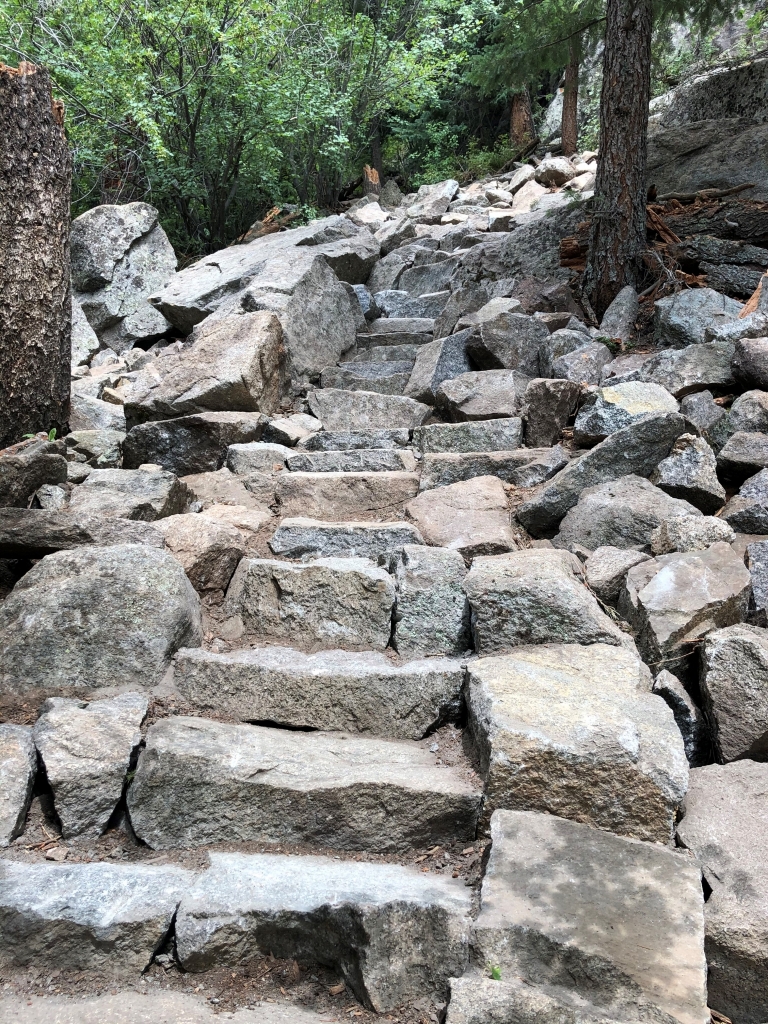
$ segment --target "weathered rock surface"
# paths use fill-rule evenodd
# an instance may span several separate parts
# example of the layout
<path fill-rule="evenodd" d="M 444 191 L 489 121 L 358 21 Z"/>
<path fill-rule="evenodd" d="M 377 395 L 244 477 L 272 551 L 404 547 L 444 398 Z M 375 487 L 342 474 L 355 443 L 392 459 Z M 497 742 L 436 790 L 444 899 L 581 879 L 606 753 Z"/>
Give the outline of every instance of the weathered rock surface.
<path fill-rule="evenodd" d="M 709 727 L 702 713 L 677 677 L 664 668 L 656 677 L 653 684 L 653 692 L 662 698 L 668 705 L 672 711 L 683 740 L 686 757 L 690 766 L 696 767 L 710 762 L 711 739 Z"/>
<path fill-rule="evenodd" d="M 431 658 L 396 665 L 382 653 L 332 650 L 307 655 L 288 647 L 265 647 L 216 654 L 198 649 L 181 650 L 175 660 L 174 683 L 187 702 L 205 714 L 299 729 L 319 729 L 415 740 L 421 738 L 436 726 L 459 717 L 464 670 L 459 660 Z"/>
<path fill-rule="evenodd" d="M 462 374 L 441 384 L 435 395 L 435 403 L 447 418 L 453 421 L 494 419 L 514 416 L 519 413 L 530 377 L 516 370 L 488 370 Z"/>
<path fill-rule="evenodd" d="M 139 693 L 126 693 L 113 698 L 86 703 L 62 698 L 52 698 L 46 701 L 33 731 L 35 745 L 40 754 L 53 793 L 55 809 L 61 823 L 63 839 L 80 836 L 94 838 L 102 834 L 120 799 L 133 753 L 141 741 L 140 727 L 148 708 L 147 696 Z"/>
<path fill-rule="evenodd" d="M 308 403 L 313 414 L 322 421 L 324 428 L 329 431 L 343 432 L 400 427 L 412 428 L 421 425 L 430 413 L 429 407 L 404 396 L 394 396 L 362 391 L 353 392 L 333 389 L 311 391 Z"/>
<path fill-rule="evenodd" d="M 639 649 L 647 662 L 674 672 L 683 671 L 693 648 L 691 644 L 712 630 L 741 622 L 746 618 L 750 592 L 750 576 L 743 563 L 728 544 L 719 542 L 703 551 L 662 555 L 642 563 L 629 570 L 619 601 L 619 612 L 634 629 Z"/>
<path fill-rule="evenodd" d="M 355 391 L 373 392 L 390 395 L 402 395 L 407 387 L 413 367 L 413 360 L 409 359 L 361 362 L 353 361 L 324 368 L 320 376 L 320 386 L 325 389 L 341 389 Z"/>
<path fill-rule="evenodd" d="M 525 442 L 530 447 L 544 447 L 556 444 L 560 440 L 562 432 L 575 412 L 581 392 L 580 385 L 571 381 L 537 378 L 530 381 L 525 392 L 522 414 L 525 421 Z"/>
<path fill-rule="evenodd" d="M 97 468 L 116 468 L 122 465 L 123 444 L 126 436 L 123 432 L 106 429 L 92 430 L 73 431 L 64 438 L 68 453 L 74 452 L 77 458 L 82 456 L 87 464 Z"/>
<path fill-rule="evenodd" d="M 294 472 L 318 473 L 327 472 L 340 473 L 355 472 L 359 473 L 382 472 L 413 472 L 416 468 L 416 462 L 410 450 L 376 448 L 372 449 L 352 449 L 343 451 L 295 452 L 288 455 L 286 462 L 288 469 Z"/>
<path fill-rule="evenodd" d="M 641 477 L 629 475 L 583 490 L 576 506 L 572 508 L 562 520 L 559 532 L 552 541 L 556 547 L 567 548 L 578 545 L 592 551 L 604 546 L 649 549 L 653 532 L 663 523 L 670 518 L 691 516 L 701 518 L 701 512 L 686 501 L 671 497 Z"/>
<path fill-rule="evenodd" d="M 500 965 L 503 977 L 519 977 L 533 985 L 553 985 L 569 993 L 579 1009 L 595 1007 L 615 1020 L 673 1020 L 685 1024 L 706 1024 L 708 1018 L 700 872 L 694 861 L 670 849 L 617 836 L 553 816 L 506 810 L 496 812 L 492 822 L 493 846 L 482 888 L 481 910 L 474 929 L 477 961 Z M 569 1020 L 559 1012 L 552 1020 Z"/>
<path fill-rule="evenodd" d="M 732 435 L 717 456 L 717 467 L 724 479 L 739 483 L 768 467 L 768 435 L 757 432 L 750 433 L 744 432 L 737 432 Z"/>
<path fill-rule="evenodd" d="M 375 559 L 405 545 L 418 545 L 424 543 L 416 527 L 403 522 L 378 522 L 374 523 L 338 522 L 330 523 L 304 518 L 284 518 L 268 543 L 275 555 L 293 559 L 301 559 L 325 557 L 355 557 Z"/>
<path fill-rule="evenodd" d="M 245 949 L 282 957 L 314 960 L 334 966 L 360 1001 L 380 1013 L 434 992 L 444 999 L 450 974 L 463 972 L 468 961 L 470 897 L 466 889 L 457 882 L 393 864 L 375 864 L 325 858 L 213 853 L 210 867 L 185 897 L 176 922 L 178 956 L 185 970 L 196 972 L 220 965 L 239 967 Z"/>
<path fill-rule="evenodd" d="M 26 863 L 0 860 L 0 963 L 6 969 L 27 967 L 44 960 L 48 968 L 66 971 L 91 970 L 134 977 L 146 968 L 167 933 L 183 895 L 191 888 L 195 874 L 175 865 L 161 865 L 93 863 L 73 864 Z"/>
<path fill-rule="evenodd" d="M 684 348 L 689 345 L 697 345 L 706 342 L 705 331 L 737 319 L 743 305 L 709 288 L 682 290 L 671 296 L 659 299 L 655 303 L 655 338 L 666 347 Z"/>
<path fill-rule="evenodd" d="M 418 491 L 419 475 L 411 472 L 399 471 L 395 472 L 333 472 L 307 473 L 293 472 L 280 474 L 275 483 L 275 496 L 281 514 L 285 516 L 302 516 L 333 521 L 344 521 L 367 517 L 391 519 Z"/>
<path fill-rule="evenodd" d="M 227 448 L 226 459 L 227 468 L 237 475 L 246 475 L 256 472 L 269 472 L 285 468 L 287 457 L 293 454 L 293 449 L 277 443 L 252 441 L 244 443 L 234 443 Z"/>
<path fill-rule="evenodd" d="M 125 545 L 110 547 L 85 547 L 51 554 L 35 565 L 16 585 L 10 596 L 0 606 L 0 690 L 8 694 L 38 689 L 52 693 L 71 687 L 84 691 L 118 685 L 144 690 L 159 683 L 177 648 L 198 646 L 202 639 L 199 600 L 179 563 L 167 552 L 143 545 Z"/>
<path fill-rule="evenodd" d="M 262 512 L 268 511 L 275 498 L 275 482 L 272 474 L 255 473 L 245 477 L 239 477 L 224 467 L 217 471 L 190 475 L 182 478 L 180 482 L 186 487 L 190 495 L 189 507 L 198 507 L 205 511 L 215 505 L 232 505 Z"/>
<path fill-rule="evenodd" d="M 704 438 L 684 433 L 676 441 L 669 456 L 661 462 L 651 476 L 651 482 L 673 497 L 686 500 L 706 514 L 715 514 L 726 502 L 726 493 L 717 476 L 717 462 L 714 452 Z"/>
<path fill-rule="evenodd" d="M 729 414 L 719 405 L 715 401 L 711 392 L 706 390 L 690 394 L 682 398 L 679 411 L 684 415 L 689 431 L 702 437 L 717 454 L 732 433 Z"/>
<path fill-rule="evenodd" d="M 678 412 L 678 402 L 662 386 L 638 382 L 629 382 L 600 388 L 581 406 L 574 425 L 574 442 L 579 446 L 592 446 L 616 431 L 648 415 Z"/>
<path fill-rule="evenodd" d="M 602 378 L 604 369 L 613 359 L 611 351 L 606 345 L 595 341 L 579 347 L 559 357 L 552 362 L 551 371 L 552 377 L 565 379 L 578 384 L 595 385 L 599 384 Z"/>
<path fill-rule="evenodd" d="M 471 624 L 475 650 L 483 656 L 509 650 L 519 646 L 557 642 L 568 644 L 588 644 L 599 643 L 632 648 L 632 642 L 600 608 L 598 602 L 581 581 L 581 562 L 568 552 L 542 549 L 527 549 L 503 555 L 476 557 L 464 582 L 464 589 L 471 607 Z"/>
<path fill-rule="evenodd" d="M 705 906 L 705 945 L 708 967 L 708 1003 L 722 1013 L 747 1024 L 761 1024 L 768 1012 L 768 877 L 764 853 L 768 839 L 768 814 L 765 797 L 768 780 L 768 765 L 743 760 L 725 766 L 709 765 L 692 771 L 683 820 L 678 827 L 678 840 L 698 858 L 712 892 Z"/>
<path fill-rule="evenodd" d="M 684 432 L 684 422 L 680 414 L 670 413 L 649 417 L 617 431 L 580 458 L 573 460 L 532 498 L 517 509 L 517 518 L 532 535 L 539 537 L 553 534 L 563 516 L 578 502 L 582 490 L 632 474 L 647 477 L 669 453 L 677 437 Z"/>
<path fill-rule="evenodd" d="M 232 525 L 213 521 L 210 517 L 193 514 L 172 515 L 159 521 L 156 528 L 163 535 L 167 549 L 179 561 L 192 585 L 199 594 L 210 594 L 225 591 L 246 548 L 241 532 Z"/>
<path fill-rule="evenodd" d="M 733 431 L 750 433 L 759 432 L 768 432 L 768 392 L 757 390 L 752 390 L 746 392 L 735 399 L 729 413 L 730 423 Z"/>
<path fill-rule="evenodd" d="M 391 557 L 389 569 L 396 581 L 397 593 L 394 621 L 393 645 L 400 655 L 460 655 L 467 651 L 471 643 L 468 606 L 462 587 L 467 571 L 461 554 L 454 550 L 406 544 Z"/>
<path fill-rule="evenodd" d="M 742 385 L 764 389 L 768 388 L 768 338 L 745 338 L 735 342 L 731 366 L 735 378 Z"/>
<path fill-rule="evenodd" d="M 629 569 L 648 558 L 647 554 L 628 548 L 621 548 L 608 545 L 600 545 L 587 559 L 584 566 L 585 581 L 594 594 L 604 603 L 615 604 Z"/>
<path fill-rule="evenodd" d="M 722 511 L 721 517 L 737 532 L 759 534 L 768 533 L 768 470 L 762 470 L 742 483 L 737 495 L 730 499 Z"/>
<path fill-rule="evenodd" d="M 711 725 L 716 755 L 722 763 L 743 758 L 765 761 L 768 757 L 768 630 L 755 626 L 740 624 L 711 632 L 706 638 L 702 651 L 701 691 Z"/>
<path fill-rule="evenodd" d="M 185 485 L 171 473 L 157 469 L 143 469 L 127 470 L 106 469 L 92 471 L 83 483 L 79 485 L 72 495 L 69 507 L 74 514 L 97 515 L 107 518 L 120 518 L 153 522 L 168 516 L 183 513 L 191 496 Z"/>
<path fill-rule="evenodd" d="M 138 424 L 126 436 L 123 448 L 125 469 L 134 469 L 146 463 L 158 464 L 165 470 L 179 476 L 216 471 L 224 465 L 229 446 L 259 441 L 267 419 L 258 413 L 224 412 L 209 412 Z"/>
<path fill-rule="evenodd" d="M 162 535 L 155 525 L 138 521 L 72 513 L 68 510 L 61 512 L 51 512 L 40 509 L 1 509 L 0 514 L 0 558 L 22 558 L 39 559 L 55 551 L 88 545 L 99 546 L 134 543 L 161 548 L 166 544 Z"/>
<path fill-rule="evenodd" d="M 524 488 L 533 487 L 552 477 L 568 463 L 569 458 L 564 449 L 558 445 L 550 448 L 534 449 L 528 448 L 511 451 L 454 453 L 428 453 L 423 456 L 419 491 L 442 487 L 475 477 L 495 476 L 505 482 Z"/>
<path fill-rule="evenodd" d="M 514 978 L 495 980 L 477 972 L 471 971 L 461 977 L 450 979 L 451 997 L 447 1011 L 446 1024 L 485 1024 L 490 1021 L 497 1022 L 511 1020 L 518 1024 L 608 1024 L 608 1019 L 599 1009 L 589 1006 L 566 990 L 549 986 L 545 989 Z"/>
<path fill-rule="evenodd" d="M 540 371 L 540 351 L 550 336 L 548 328 L 540 321 L 519 312 L 503 311 L 492 317 L 483 317 L 468 342 L 467 350 L 476 367 L 482 370 L 515 369 L 534 378 Z M 479 318 L 481 311 L 475 315 Z"/>
<path fill-rule="evenodd" d="M 228 615 L 240 617 L 246 633 L 261 640 L 290 642 L 299 646 L 333 648 L 343 645 L 353 649 L 383 650 L 389 642 L 396 586 L 388 573 L 365 558 L 322 558 L 309 563 L 299 564 L 267 559 L 242 559 L 227 591 L 225 611 Z"/>
<path fill-rule="evenodd" d="M 6 847 L 23 831 L 30 802 L 37 769 L 37 757 L 31 729 L 25 726 L 7 723 L 0 725 L 0 847 Z"/>
<path fill-rule="evenodd" d="M 472 370 L 473 366 L 468 353 L 467 344 L 472 334 L 472 330 L 466 330 L 445 338 L 433 341 L 420 348 L 404 392 L 406 396 L 427 404 L 434 404 L 437 390 L 444 381 L 452 379 Z"/>
<path fill-rule="evenodd" d="M 703 551 L 715 543 L 720 542 L 730 543 L 734 540 L 735 534 L 729 525 L 715 516 L 677 516 L 665 519 L 653 532 L 650 539 L 652 554 L 657 555 L 678 552 Z"/>
<path fill-rule="evenodd" d="M 480 804 L 480 793 L 461 770 L 440 764 L 424 746 L 401 741 L 357 737 L 342 733 L 295 732 L 178 716 L 162 720 L 151 727 L 127 799 L 135 834 L 154 849 L 197 846 L 212 842 L 253 841 L 265 843 L 308 842 L 334 849 L 391 852 L 473 838 Z"/>
<path fill-rule="evenodd" d="M 630 341 L 635 331 L 635 324 L 639 310 L 639 300 L 635 289 L 630 286 L 625 286 L 617 295 L 604 314 L 600 326 L 601 335 L 626 343 Z"/>
<path fill-rule="evenodd" d="M 296 451 L 338 451 L 358 449 L 394 449 L 408 447 L 410 439 L 410 432 L 409 428 L 379 429 L 357 429 L 346 431 L 324 430 L 302 439 L 297 446 Z"/>
<path fill-rule="evenodd" d="M 478 477 L 422 493 L 405 506 L 406 515 L 414 522 L 426 544 L 456 550 L 467 560 L 482 554 L 494 554 L 504 551 L 516 550 L 517 544 L 513 530 L 504 486 L 496 476 Z"/>
<path fill-rule="evenodd" d="M 731 366 L 733 347 L 728 341 L 692 345 L 681 350 L 664 350 L 645 362 L 637 373 L 637 379 L 647 382 L 659 384 L 679 400 L 692 393 L 713 388 L 727 388 L 733 386 L 734 378 Z"/>
<path fill-rule="evenodd" d="M 454 453 L 512 451 L 522 446 L 523 423 L 520 418 L 513 417 L 493 420 L 468 421 L 448 424 L 436 423 L 416 428 L 413 432 L 413 446 L 423 453 Z M 538 447 L 530 443 L 528 447 Z"/>
<path fill-rule="evenodd" d="M 17 447 L 15 446 L 0 455 L 0 507 L 13 507 L 26 508 L 35 492 L 44 484 L 59 484 L 67 481 L 67 465 L 61 445 L 39 440 L 32 440 Z"/>

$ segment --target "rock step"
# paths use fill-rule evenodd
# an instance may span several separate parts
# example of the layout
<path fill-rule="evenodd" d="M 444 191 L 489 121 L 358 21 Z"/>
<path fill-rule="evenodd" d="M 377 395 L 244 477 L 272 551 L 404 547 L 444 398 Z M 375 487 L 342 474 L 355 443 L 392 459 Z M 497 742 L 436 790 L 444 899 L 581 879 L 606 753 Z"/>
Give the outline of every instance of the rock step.
<path fill-rule="evenodd" d="M 269 545 L 274 554 L 288 559 L 299 559 L 329 557 L 356 557 L 376 559 L 408 544 L 424 544 L 423 539 L 415 527 L 404 522 L 342 522 L 334 523 L 299 517 L 284 519 L 269 541 Z"/>
<path fill-rule="evenodd" d="M 299 515 L 327 521 L 343 521 L 373 516 L 378 519 L 390 519 L 400 511 L 406 502 L 417 495 L 419 487 L 419 475 L 411 472 L 292 472 L 278 475 L 275 486 L 275 495 L 281 514 L 285 516 Z"/>
<path fill-rule="evenodd" d="M 297 732 L 180 716 L 161 720 L 149 728 L 128 797 L 129 815 L 137 837 L 154 849 L 188 848 L 219 842 L 310 843 L 333 849 L 394 853 L 474 838 L 482 793 L 468 766 L 454 767 L 439 763 L 436 755 L 418 743 L 353 736 L 345 733 Z"/>
<path fill-rule="evenodd" d="M 414 333 L 397 332 L 393 333 L 381 333 L 373 335 L 362 333 L 357 333 L 356 340 L 358 352 L 362 352 L 371 348 L 407 345 L 420 348 L 434 340 L 432 333 Z"/>
<path fill-rule="evenodd" d="M 510 451 L 454 453 L 428 453 L 423 456 L 420 491 L 442 487 L 477 477 L 494 476 L 505 482 L 523 488 L 534 487 L 550 479 L 569 463 L 569 455 L 560 445 L 551 448 L 521 449 Z"/>
<path fill-rule="evenodd" d="M 412 317 L 389 317 L 376 319 L 369 326 L 368 336 L 375 338 L 382 335 L 403 334 L 432 334 L 434 330 L 435 319 Z"/>
<path fill-rule="evenodd" d="M 409 447 L 411 431 L 407 428 L 383 429 L 380 429 L 356 429 L 340 431 L 330 430 L 323 430 L 301 441 L 296 447 L 296 451 L 341 451 L 359 449 L 391 449 Z"/>
<path fill-rule="evenodd" d="M 505 418 L 451 423 L 437 423 L 414 428 L 412 441 L 414 448 L 424 453 L 455 453 L 512 451 L 522 446 L 523 440 L 523 420 L 518 417 Z"/>
<path fill-rule="evenodd" d="M 419 740 L 439 725 L 458 718 L 462 703 L 461 694 L 465 675 L 463 664 L 459 659 L 429 658 L 397 665 L 382 653 L 334 650 L 308 655 L 288 647 L 272 647 L 217 654 L 197 649 L 180 650 L 174 665 L 174 684 L 189 705 L 206 714 L 301 729 L 337 730 L 398 739 Z"/>
<path fill-rule="evenodd" d="M 365 390 L 355 391 L 328 388 L 311 392 L 308 397 L 308 403 L 311 411 L 323 424 L 325 431 L 352 431 L 376 429 L 413 428 L 421 425 L 432 413 L 431 407 L 404 396 L 384 395 Z"/>
<path fill-rule="evenodd" d="M 417 468 L 417 461 L 410 450 L 400 449 L 357 449 L 349 451 L 305 452 L 289 454 L 285 460 L 289 471 L 311 473 L 332 473 L 409 472 L 414 472 Z"/>
<path fill-rule="evenodd" d="M 182 968 L 195 973 L 222 966 L 238 967 L 246 950 L 288 958 L 313 959 L 335 967 L 358 999 L 379 1013 L 435 992 L 447 997 L 449 976 L 463 973 L 468 962 L 470 894 L 463 883 L 397 865 L 362 863 L 327 858 L 211 853 L 209 869 L 198 874 L 173 865 L 112 864 L 102 863 L 62 865 L 0 861 L 0 964 L 5 969 L 33 966 L 44 956 L 46 969 L 98 972 L 108 977 L 138 977 L 172 928 L 175 932 L 176 954 Z"/>
<path fill-rule="evenodd" d="M 417 344 L 394 344 L 390 346 L 378 345 L 367 347 L 355 355 L 350 361 L 354 364 L 358 363 L 404 361 L 413 363 L 418 356 L 421 346 Z M 348 362 L 340 365 L 350 366 Z"/>
<path fill-rule="evenodd" d="M 320 382 L 322 388 L 332 388 L 355 391 L 367 391 L 390 395 L 402 395 L 410 377 L 414 362 L 408 361 L 353 362 L 325 368 L 321 373 Z"/>

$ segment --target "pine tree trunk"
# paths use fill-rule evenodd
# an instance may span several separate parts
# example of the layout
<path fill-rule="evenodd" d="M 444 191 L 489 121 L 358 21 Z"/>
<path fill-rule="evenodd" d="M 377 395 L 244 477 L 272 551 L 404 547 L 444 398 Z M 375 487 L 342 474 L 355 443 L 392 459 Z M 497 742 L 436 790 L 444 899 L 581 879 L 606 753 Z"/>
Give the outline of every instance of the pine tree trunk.
<path fill-rule="evenodd" d="M 579 76 L 579 61 L 578 54 L 572 45 L 570 52 L 570 59 L 566 68 L 563 98 L 561 141 L 563 152 L 566 156 L 571 156 L 577 152 L 578 142 L 578 124 L 577 115 Z"/>
<path fill-rule="evenodd" d="M 535 139 L 535 131 L 529 95 L 527 89 L 513 95 L 511 102 L 510 127 L 510 146 L 517 150 L 523 150 Z"/>
<path fill-rule="evenodd" d="M 57 428 L 60 433 L 68 424 L 70 391 L 71 315 L 69 236 L 70 218 L 71 158 L 63 127 L 63 105 L 52 100 L 50 79 L 47 70 L 22 62 L 17 70 L 0 64 L 0 449 L 20 440 L 24 434 Z"/>
<path fill-rule="evenodd" d="M 584 288 L 599 318 L 623 286 L 639 284 L 641 274 L 641 255 L 646 247 L 646 175 L 652 27 L 652 0 L 608 0 L 600 116 L 599 156 L 589 257 Z"/>

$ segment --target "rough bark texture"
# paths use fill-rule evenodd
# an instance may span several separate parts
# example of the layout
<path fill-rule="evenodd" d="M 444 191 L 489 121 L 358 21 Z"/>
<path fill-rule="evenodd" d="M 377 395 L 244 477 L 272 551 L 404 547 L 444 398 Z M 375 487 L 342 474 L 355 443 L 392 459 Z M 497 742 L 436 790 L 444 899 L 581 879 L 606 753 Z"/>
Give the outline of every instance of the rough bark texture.
<path fill-rule="evenodd" d="M 585 290 L 598 316 L 602 315 L 623 286 L 639 284 L 641 272 L 641 254 L 646 247 L 646 164 L 652 28 L 652 0 L 608 0 L 600 116 L 600 157 L 597 174 L 595 204 L 585 285 Z"/>
<path fill-rule="evenodd" d="M 69 245 L 71 161 L 63 126 L 63 105 L 52 100 L 48 71 L 22 62 L 17 70 L 0 64 L 0 449 L 21 439 L 22 435 L 56 427 L 60 433 L 68 421 L 70 386 L 71 314 Z"/>
<path fill-rule="evenodd" d="M 379 197 L 381 191 L 381 186 L 379 173 L 375 168 L 366 164 L 363 169 L 363 191 L 366 196 L 371 195 Z"/>
<path fill-rule="evenodd" d="M 571 156 L 577 152 L 578 142 L 578 134 L 577 111 L 579 76 L 579 62 L 578 55 L 572 48 L 569 63 L 566 67 L 563 100 L 561 141 L 563 152 L 566 156 Z"/>
<path fill-rule="evenodd" d="M 526 89 L 512 96 L 510 122 L 510 146 L 519 150 L 523 149 L 531 143 L 535 137 L 535 131 L 529 94 Z"/>

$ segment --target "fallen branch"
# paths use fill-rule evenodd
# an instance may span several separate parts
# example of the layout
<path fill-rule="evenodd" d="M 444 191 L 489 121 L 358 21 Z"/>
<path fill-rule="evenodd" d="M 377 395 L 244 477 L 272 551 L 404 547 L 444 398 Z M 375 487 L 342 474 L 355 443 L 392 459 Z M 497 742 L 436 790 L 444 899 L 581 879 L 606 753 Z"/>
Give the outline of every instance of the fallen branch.
<path fill-rule="evenodd" d="M 537 136 L 533 141 L 519 151 L 501 167 L 497 174 L 498 175 L 502 174 L 512 169 L 514 163 L 524 160 L 527 157 L 535 150 L 540 143 L 540 140 Z"/>
<path fill-rule="evenodd" d="M 647 216 L 646 223 L 647 229 L 656 231 L 665 243 L 672 244 L 679 244 L 681 240 L 668 226 L 657 211 L 653 207 L 647 206 L 646 211 Z"/>
<path fill-rule="evenodd" d="M 694 202 L 699 199 L 706 200 L 718 199 L 737 194 L 743 191 L 756 187 L 756 183 L 745 183 L 729 189 L 703 189 L 693 193 L 683 193 L 673 192 L 661 195 L 656 197 L 656 202 L 661 203 L 674 200 L 681 202 Z"/>

